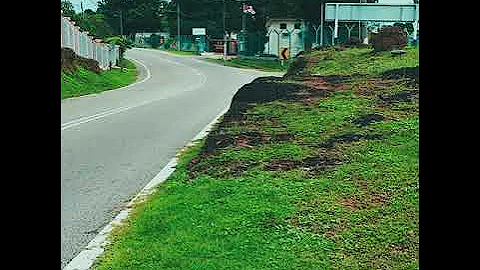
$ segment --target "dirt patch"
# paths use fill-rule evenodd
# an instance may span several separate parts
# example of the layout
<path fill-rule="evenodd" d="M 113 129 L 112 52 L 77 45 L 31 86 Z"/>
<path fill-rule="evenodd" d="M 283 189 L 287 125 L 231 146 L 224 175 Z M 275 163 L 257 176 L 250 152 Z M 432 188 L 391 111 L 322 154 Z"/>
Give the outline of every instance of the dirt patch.
<path fill-rule="evenodd" d="M 340 165 L 342 161 L 339 157 L 334 154 L 329 155 L 324 155 L 318 156 L 308 157 L 300 161 L 286 160 L 276 160 L 269 162 L 264 165 L 267 170 L 274 171 L 286 171 L 299 168 L 303 169 L 312 174 L 316 175 L 321 173 L 330 168 Z"/>
<path fill-rule="evenodd" d="M 322 145 L 322 147 L 332 147 L 336 144 L 341 143 L 348 143 L 363 140 L 367 140 L 382 139 L 385 137 L 381 134 L 365 134 L 347 133 L 349 134 L 337 135 L 333 136 L 325 141 Z"/>
<path fill-rule="evenodd" d="M 341 199 L 339 202 L 339 204 L 352 211 L 368 209 L 385 205 L 389 201 L 390 195 L 386 193 L 382 193 L 372 192 L 369 188 L 366 180 L 355 178 L 353 181 L 357 184 L 361 191 L 361 194 L 356 195 Z"/>
<path fill-rule="evenodd" d="M 300 165 L 303 168 L 308 170 L 308 171 L 316 174 L 321 173 L 328 169 L 341 164 L 341 160 L 337 157 L 332 155 L 333 156 L 321 156 L 311 157 L 304 159 Z"/>
<path fill-rule="evenodd" d="M 202 174 L 207 175 L 218 178 L 235 177 L 241 176 L 245 172 L 250 168 L 259 164 L 253 163 L 234 161 L 215 166 L 202 162 L 203 158 L 196 158 L 191 161 L 188 165 L 188 177 L 187 181 L 191 181 L 197 177 Z"/>
<path fill-rule="evenodd" d="M 99 66 L 98 61 L 91 59 L 85 58 L 77 55 L 72 49 L 68 48 L 61 48 L 61 70 L 64 71 L 69 72 L 73 72 L 77 70 L 77 66 L 81 66 L 86 69 L 100 74 L 101 70 Z"/>
<path fill-rule="evenodd" d="M 265 164 L 265 168 L 272 171 L 285 171 L 293 169 L 298 167 L 298 166 L 297 162 L 290 160 L 275 160 Z"/>
<path fill-rule="evenodd" d="M 270 102 L 276 100 L 286 99 L 293 96 L 300 88 L 304 88 L 305 87 L 299 84 L 282 82 L 277 79 L 269 80 L 269 78 L 255 80 L 250 83 L 243 86 L 239 89 L 232 99 L 231 105 L 228 111 L 223 117 L 228 121 L 233 121 L 242 119 L 249 106 L 254 104 Z"/>
<path fill-rule="evenodd" d="M 384 116 L 379 114 L 375 114 L 369 114 L 363 115 L 353 120 L 352 123 L 360 127 L 366 126 L 372 123 L 385 120 L 384 119 Z"/>
<path fill-rule="evenodd" d="M 346 229 L 346 225 L 342 224 L 335 224 L 335 225 L 327 229 L 323 235 L 328 238 L 332 238 L 336 236 L 336 235 L 340 233 L 344 230 Z"/>
<path fill-rule="evenodd" d="M 262 144 L 275 143 L 281 142 L 290 141 L 294 140 L 294 135 L 290 133 L 279 133 L 271 135 L 262 133 L 258 131 L 249 131 L 241 132 L 237 134 L 227 134 L 216 132 L 214 131 L 208 135 L 201 151 L 201 154 L 206 155 L 211 154 L 215 152 L 219 149 L 223 149 L 231 146 L 244 147 L 251 148 Z"/>
<path fill-rule="evenodd" d="M 346 198 L 343 199 L 339 201 L 339 204 L 348 209 L 352 211 L 362 210 L 369 209 L 376 207 L 381 206 L 387 203 L 388 199 L 388 195 L 384 194 L 375 194 L 368 193 L 361 197 L 359 196 L 354 196 Z"/>
<path fill-rule="evenodd" d="M 293 79 L 297 77 L 301 77 L 306 75 L 308 69 L 305 68 L 309 60 L 307 56 L 306 58 L 304 54 L 297 56 L 294 61 L 289 67 L 284 77 L 285 78 Z"/>
<path fill-rule="evenodd" d="M 399 84 L 409 84 L 403 81 L 407 79 L 392 80 L 388 80 L 380 78 L 370 78 L 362 82 L 356 83 L 352 86 L 352 90 L 356 93 L 360 95 L 367 96 L 375 96 L 379 94 L 379 93 L 383 93 L 386 89 L 391 89 L 389 88 L 395 87 Z"/>
<path fill-rule="evenodd" d="M 349 198 L 345 198 L 340 201 L 339 204 L 352 211 L 358 211 L 356 210 L 366 209 L 367 207 L 366 202 L 356 197 L 351 197 Z"/>
<path fill-rule="evenodd" d="M 407 90 L 392 94 L 383 94 L 379 95 L 380 102 L 379 100 L 380 105 L 389 105 L 394 103 L 403 102 L 414 102 L 418 100 L 419 98 L 419 91 L 417 90 Z"/>
<path fill-rule="evenodd" d="M 417 67 L 407 67 L 389 70 L 382 73 L 382 78 L 385 79 L 396 79 L 407 78 L 413 80 L 413 83 L 418 84 L 419 82 L 419 66 L 415 66 Z"/>
<path fill-rule="evenodd" d="M 206 138 L 204 145 L 202 146 L 201 153 L 203 155 L 208 155 L 214 153 L 217 149 L 226 147 L 233 144 L 234 140 L 233 136 L 229 134 L 220 134 L 216 132 L 211 132 Z"/>
<path fill-rule="evenodd" d="M 326 86 L 324 82 L 317 78 L 311 78 L 307 80 L 295 82 L 287 81 L 282 78 L 274 77 L 265 77 L 263 78 L 259 78 L 241 87 L 237 92 L 232 99 L 231 106 L 223 118 L 227 121 L 239 121 L 244 119 L 244 115 L 249 107 L 261 103 L 271 102 L 277 100 L 302 101 L 328 97 L 328 96 L 332 91 L 332 89 Z"/>
<path fill-rule="evenodd" d="M 192 160 L 188 165 L 188 169 L 189 179 L 192 179 L 201 174 L 205 174 L 218 177 L 233 176 L 238 176 L 240 175 L 251 167 L 257 165 L 257 163 L 233 162 L 229 162 L 213 167 L 209 164 L 203 161 L 215 154 L 218 150 L 226 148 L 230 146 L 250 148 L 264 144 L 291 141 L 295 138 L 293 134 L 289 133 L 279 133 L 271 135 L 262 133 L 258 131 L 247 131 L 236 134 L 226 134 L 218 131 L 214 131 L 206 137 L 205 143 L 200 151 L 199 157 Z"/>
<path fill-rule="evenodd" d="M 392 254 L 405 254 L 409 252 L 409 250 L 407 246 L 401 245 L 391 245 L 390 252 Z"/>

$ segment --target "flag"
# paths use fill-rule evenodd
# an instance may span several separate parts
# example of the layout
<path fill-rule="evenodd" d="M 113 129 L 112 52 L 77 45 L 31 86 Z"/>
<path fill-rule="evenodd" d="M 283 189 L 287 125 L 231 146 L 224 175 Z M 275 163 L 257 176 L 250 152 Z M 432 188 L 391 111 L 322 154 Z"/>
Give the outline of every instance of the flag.
<path fill-rule="evenodd" d="M 245 5 L 244 3 L 243 8 L 243 12 L 245 13 L 249 13 L 253 15 L 256 14 L 256 13 L 252 5 Z"/>

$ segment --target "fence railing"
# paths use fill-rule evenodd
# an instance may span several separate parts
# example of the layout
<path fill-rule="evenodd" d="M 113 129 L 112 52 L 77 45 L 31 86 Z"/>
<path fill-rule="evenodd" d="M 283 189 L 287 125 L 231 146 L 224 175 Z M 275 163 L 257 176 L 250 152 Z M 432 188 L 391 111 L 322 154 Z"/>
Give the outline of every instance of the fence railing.
<path fill-rule="evenodd" d="M 70 48 L 79 56 L 91 59 L 98 61 L 100 68 L 105 70 L 112 66 L 117 65 L 120 59 L 119 46 L 112 44 L 108 44 L 99 39 L 96 38 L 86 31 L 81 31 L 79 27 L 68 17 L 61 15 L 61 48 Z"/>

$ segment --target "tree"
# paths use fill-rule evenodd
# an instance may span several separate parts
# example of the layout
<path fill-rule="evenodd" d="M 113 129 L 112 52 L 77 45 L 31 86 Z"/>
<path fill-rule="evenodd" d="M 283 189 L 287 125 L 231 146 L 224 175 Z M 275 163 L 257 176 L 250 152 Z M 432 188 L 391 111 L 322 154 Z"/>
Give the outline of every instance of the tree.
<path fill-rule="evenodd" d="M 63 11 L 63 15 L 67 17 L 74 17 L 75 15 L 74 7 L 72 3 L 70 1 L 62 0 L 61 3 L 61 10 Z"/>
<path fill-rule="evenodd" d="M 166 18 L 161 16 L 165 13 L 163 11 L 168 4 L 168 2 L 164 0 L 104 0 L 99 3 L 97 13 L 103 14 L 108 24 L 112 26 L 116 34 L 120 34 L 120 30 L 122 29 L 123 33 L 130 36 L 137 32 L 145 32 L 162 30 L 162 28 L 166 28 Z M 123 25 L 119 25 L 121 21 Z"/>

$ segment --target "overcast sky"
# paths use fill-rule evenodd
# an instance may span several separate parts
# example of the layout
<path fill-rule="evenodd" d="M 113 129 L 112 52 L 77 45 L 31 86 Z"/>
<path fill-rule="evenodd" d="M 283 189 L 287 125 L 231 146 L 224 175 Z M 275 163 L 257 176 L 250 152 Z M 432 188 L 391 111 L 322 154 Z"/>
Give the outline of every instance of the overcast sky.
<path fill-rule="evenodd" d="M 75 12 L 81 12 L 81 3 L 83 3 L 83 8 L 84 10 L 89 9 L 96 11 L 97 7 L 97 4 L 98 0 L 67 0 L 69 1 L 73 4 Z"/>

